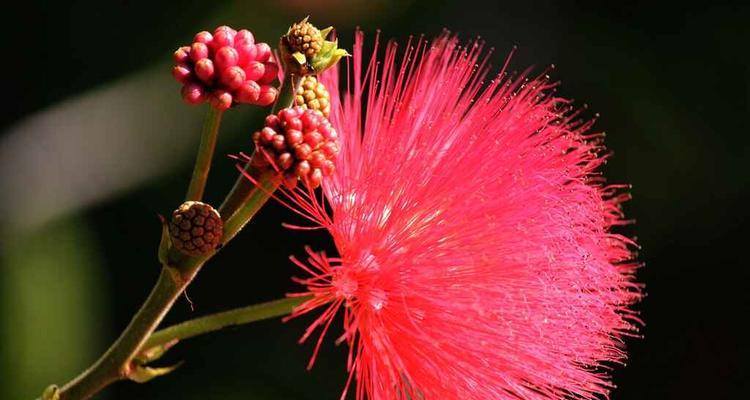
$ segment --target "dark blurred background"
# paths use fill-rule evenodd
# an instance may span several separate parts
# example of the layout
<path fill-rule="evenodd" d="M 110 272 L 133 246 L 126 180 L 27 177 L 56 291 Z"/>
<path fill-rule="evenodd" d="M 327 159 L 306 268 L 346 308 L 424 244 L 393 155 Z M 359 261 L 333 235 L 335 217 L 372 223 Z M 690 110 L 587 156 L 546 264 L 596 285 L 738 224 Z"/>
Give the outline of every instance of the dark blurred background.
<path fill-rule="evenodd" d="M 462 1 L 325 1 L 281 0 L 261 2 L 220 1 L 187 3 L 120 1 L 52 2 L 25 1 L 3 6 L 2 83 L 5 93 L 0 132 L 0 399 L 31 399 L 50 383 L 63 383 L 85 368 L 111 343 L 146 296 L 160 269 L 155 259 L 159 233 L 157 214 L 169 214 L 181 201 L 190 173 L 204 108 L 183 106 L 169 71 L 172 51 L 196 32 L 223 24 L 252 29 L 258 39 L 273 44 L 291 22 L 310 13 L 318 26 L 336 25 L 346 48 L 356 26 L 402 40 L 412 33 L 434 35 L 446 26 L 468 39 L 479 35 L 496 48 L 492 61 L 500 65 L 513 45 L 519 45 L 512 67 L 557 65 L 552 75 L 563 82 L 560 93 L 602 114 L 596 126 L 608 133 L 607 144 L 615 154 L 605 169 L 610 182 L 632 182 L 634 199 L 626 210 L 638 223 L 627 232 L 638 237 L 646 266 L 638 276 L 647 285 L 648 297 L 639 306 L 646 323 L 643 340 L 629 341 L 629 365 L 616 369 L 614 399 L 726 399 L 747 397 L 749 346 L 745 323 L 749 316 L 747 241 L 748 222 L 750 134 L 748 130 L 750 82 L 750 8 L 741 3 L 565 2 L 527 0 L 492 4 Z M 190 340 L 171 351 L 163 363 L 186 361 L 177 371 L 148 384 L 118 383 L 101 393 L 100 399 L 337 399 L 345 381 L 345 349 L 327 341 L 313 371 L 304 371 L 313 346 L 295 344 L 310 318 L 285 323 L 270 320 Z M 213 260 L 187 292 L 195 309 L 181 299 L 166 320 L 170 322 L 280 297 L 296 288 L 288 279 L 296 270 L 285 258 L 309 243 L 318 248 L 331 247 L 324 235 L 284 230 L 279 223 L 295 218 L 280 206 L 269 203 L 244 232 Z M 244 106 L 228 113 L 220 140 L 220 153 L 250 150 L 250 132 L 258 125 L 264 111 Z M 208 201 L 218 204 L 236 176 L 231 159 L 218 156 L 208 190 Z"/>

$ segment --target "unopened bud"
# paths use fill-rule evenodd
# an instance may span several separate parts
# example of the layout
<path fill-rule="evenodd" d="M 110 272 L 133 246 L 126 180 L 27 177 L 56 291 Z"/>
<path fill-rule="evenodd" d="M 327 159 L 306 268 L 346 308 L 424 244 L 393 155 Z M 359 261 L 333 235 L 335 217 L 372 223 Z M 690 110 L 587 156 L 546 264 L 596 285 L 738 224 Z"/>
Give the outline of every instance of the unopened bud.
<path fill-rule="evenodd" d="M 296 92 L 295 101 L 295 105 L 306 109 L 310 109 L 319 111 L 327 118 L 330 113 L 330 96 L 324 85 L 314 76 L 305 76 Z"/>
<path fill-rule="evenodd" d="M 223 224 L 219 214 L 214 208 L 205 203 L 194 201 L 187 201 L 174 211 L 169 226 L 170 238 L 174 247 L 183 253 L 192 256 L 199 256 L 209 254 L 220 245 L 223 233 Z"/>
<path fill-rule="evenodd" d="M 256 43 L 253 34 L 247 30 L 236 31 L 228 26 L 220 26 L 212 33 L 204 31 L 195 35 L 193 43 L 189 46 L 183 46 L 177 49 L 174 54 L 175 65 L 171 72 L 177 81 L 183 84 L 182 97 L 188 104 L 196 104 L 209 100 L 212 106 L 220 110 L 225 110 L 237 103 L 246 103 L 266 106 L 274 103 L 278 95 L 278 89 L 272 85 L 278 75 L 279 67 L 271 58 L 271 49 L 266 43 Z"/>
<path fill-rule="evenodd" d="M 279 50 L 288 72 L 297 75 L 308 75 L 320 73 L 336 64 L 341 57 L 348 55 L 347 51 L 338 48 L 337 41 L 328 41 L 324 39 L 332 31 L 332 27 L 320 30 L 310 23 L 307 17 L 301 21 L 292 25 L 280 41 Z"/>
<path fill-rule="evenodd" d="M 319 186 L 324 176 L 331 176 L 334 171 L 334 161 L 338 151 L 338 138 L 335 130 L 327 119 L 319 111 L 297 107 L 282 109 L 277 115 L 272 115 L 266 118 L 265 127 L 253 135 L 256 146 L 256 151 L 252 161 L 255 166 L 265 166 L 271 161 L 275 168 L 284 175 L 284 183 L 287 188 L 294 188 L 299 180 L 305 183 L 309 188 L 315 188 Z"/>

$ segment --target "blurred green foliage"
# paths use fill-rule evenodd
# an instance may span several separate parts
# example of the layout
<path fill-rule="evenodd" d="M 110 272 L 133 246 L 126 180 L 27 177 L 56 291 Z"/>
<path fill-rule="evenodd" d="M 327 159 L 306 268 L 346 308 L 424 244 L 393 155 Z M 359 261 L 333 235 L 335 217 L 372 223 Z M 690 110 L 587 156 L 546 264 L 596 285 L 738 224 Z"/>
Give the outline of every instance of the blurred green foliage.
<path fill-rule="evenodd" d="M 110 330 L 111 319 L 103 312 L 109 308 L 110 301 L 104 287 L 106 273 L 96 251 L 97 244 L 85 222 L 79 218 L 72 216 L 30 234 L 17 237 L 3 243 L 2 258 L 1 312 L 4 330 L 0 331 L 2 347 L 2 376 L 12 378 L 3 380 L 0 390 L 0 399 L 28 398 L 32 394 L 41 395 L 41 390 L 52 382 L 62 382 L 88 366 L 90 362 L 104 347 L 102 340 Z"/>

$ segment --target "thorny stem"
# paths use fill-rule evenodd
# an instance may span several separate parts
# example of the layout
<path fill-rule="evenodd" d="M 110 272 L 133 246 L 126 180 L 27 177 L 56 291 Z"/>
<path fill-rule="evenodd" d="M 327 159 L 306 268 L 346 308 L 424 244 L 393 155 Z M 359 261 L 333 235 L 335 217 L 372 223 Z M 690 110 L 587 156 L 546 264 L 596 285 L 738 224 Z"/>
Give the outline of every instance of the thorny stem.
<path fill-rule="evenodd" d="M 177 341 L 216 331 L 231 326 L 241 325 L 290 314 L 296 306 L 309 299 L 309 297 L 295 297 L 280 299 L 209 315 L 180 323 L 160 330 L 152 334 L 143 347 L 145 349 L 150 349 L 160 346 L 169 346 Z"/>
<path fill-rule="evenodd" d="M 205 120 L 201 135 L 200 143 L 194 168 L 186 197 L 186 201 L 201 201 L 208 177 L 216 144 L 223 111 L 217 110 L 213 107 L 209 106 L 209 110 Z"/>

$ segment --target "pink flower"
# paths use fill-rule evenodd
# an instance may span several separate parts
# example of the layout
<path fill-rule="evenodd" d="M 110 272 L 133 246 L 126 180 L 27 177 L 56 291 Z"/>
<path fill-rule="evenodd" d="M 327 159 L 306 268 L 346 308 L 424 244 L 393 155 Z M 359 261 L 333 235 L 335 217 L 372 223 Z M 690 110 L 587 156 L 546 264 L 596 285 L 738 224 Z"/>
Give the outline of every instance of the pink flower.
<path fill-rule="evenodd" d="M 641 297 L 641 286 L 634 281 L 633 242 L 611 230 L 625 223 L 619 204 L 628 198 L 621 185 L 606 185 L 597 170 L 604 163 L 602 134 L 590 133 L 591 121 L 580 120 L 570 101 L 555 96 L 548 77 L 508 76 L 505 66 L 497 77 L 489 76 L 488 58 L 479 42 L 460 47 L 455 37 L 445 34 L 433 41 L 410 42 L 400 55 L 394 42 L 387 45 L 384 58 L 362 58 L 363 34 L 357 32 L 352 67 L 341 102 L 335 70 L 320 77 L 332 93 L 331 122 L 340 134 L 340 150 L 334 175 L 324 180 L 323 188 L 330 212 L 311 190 L 288 191 L 288 205 L 330 231 L 340 256 L 333 259 L 310 250 L 307 264 L 293 259 L 310 276 L 297 280 L 308 288 L 301 296 L 313 296 L 294 311 L 293 317 L 322 309 L 301 340 L 321 329 L 311 364 L 333 319 L 343 313 L 344 331 L 337 341 L 348 343 L 350 376 L 342 400 L 354 378 L 357 399 L 544 399 L 605 397 L 612 386 L 607 371 L 625 359 L 622 336 L 635 335 L 640 322 L 629 306 Z"/>

